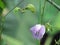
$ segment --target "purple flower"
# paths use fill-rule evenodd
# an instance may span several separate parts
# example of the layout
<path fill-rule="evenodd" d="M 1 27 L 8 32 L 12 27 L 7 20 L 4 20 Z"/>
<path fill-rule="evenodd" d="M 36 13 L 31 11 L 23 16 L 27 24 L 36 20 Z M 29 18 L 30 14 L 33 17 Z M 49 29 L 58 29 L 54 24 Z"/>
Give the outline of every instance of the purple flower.
<path fill-rule="evenodd" d="M 32 33 L 34 38 L 40 40 L 42 38 L 45 33 L 45 26 L 40 24 L 37 24 L 30 29 Z"/>

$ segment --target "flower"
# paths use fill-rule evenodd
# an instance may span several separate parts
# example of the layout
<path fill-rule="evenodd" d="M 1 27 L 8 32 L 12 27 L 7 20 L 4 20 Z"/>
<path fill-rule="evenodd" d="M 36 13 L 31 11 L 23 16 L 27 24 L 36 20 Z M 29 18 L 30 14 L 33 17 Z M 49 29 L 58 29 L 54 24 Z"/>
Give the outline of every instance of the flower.
<path fill-rule="evenodd" d="M 37 24 L 30 29 L 32 33 L 34 38 L 39 40 L 44 37 L 43 36 L 45 33 L 45 26 L 40 24 Z"/>

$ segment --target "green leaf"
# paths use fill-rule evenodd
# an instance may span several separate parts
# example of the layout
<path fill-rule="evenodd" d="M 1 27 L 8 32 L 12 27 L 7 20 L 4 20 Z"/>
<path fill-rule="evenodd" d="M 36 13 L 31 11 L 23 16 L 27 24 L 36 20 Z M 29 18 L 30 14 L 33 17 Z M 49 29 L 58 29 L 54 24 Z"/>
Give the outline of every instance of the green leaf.
<path fill-rule="evenodd" d="M 0 7 L 3 9 L 5 6 L 2 0 L 0 0 Z"/>

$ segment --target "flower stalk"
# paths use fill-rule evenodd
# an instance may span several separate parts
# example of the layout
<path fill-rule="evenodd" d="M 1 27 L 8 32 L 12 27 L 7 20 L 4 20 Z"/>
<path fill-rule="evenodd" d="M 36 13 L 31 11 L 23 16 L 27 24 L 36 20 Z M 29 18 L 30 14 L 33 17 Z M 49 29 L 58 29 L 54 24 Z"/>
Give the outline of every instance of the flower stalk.
<path fill-rule="evenodd" d="M 46 2 L 46 0 L 44 0 L 44 4 L 41 11 L 41 23 L 42 25 L 44 20 L 43 19 L 44 13 Z"/>
<path fill-rule="evenodd" d="M 41 24 L 41 15 L 40 17 L 41 13 L 41 0 L 39 0 L 39 10 L 37 14 L 38 14 L 38 24 Z"/>
<path fill-rule="evenodd" d="M 44 12 L 46 3 L 46 0 L 44 0 L 44 4 L 41 11 L 40 10 L 41 14 L 39 18 L 41 19 L 41 24 L 45 24 L 43 23 L 44 19 L 43 21 Z M 39 45 L 41 45 L 40 43 Z"/>

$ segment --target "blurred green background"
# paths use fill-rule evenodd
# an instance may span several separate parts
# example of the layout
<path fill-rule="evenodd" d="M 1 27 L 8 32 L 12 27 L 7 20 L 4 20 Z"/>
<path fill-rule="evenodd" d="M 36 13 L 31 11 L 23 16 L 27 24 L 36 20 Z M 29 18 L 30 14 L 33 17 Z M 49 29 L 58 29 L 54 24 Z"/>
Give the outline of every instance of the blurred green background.
<path fill-rule="evenodd" d="M 15 7 L 18 3 L 22 1 L 23 2 L 16 7 L 24 8 L 27 4 L 33 4 L 35 6 L 36 10 L 35 14 L 34 12 L 33 14 L 32 12 L 28 10 L 27 9 L 25 13 L 21 13 L 19 10 L 17 13 L 14 13 L 13 9 L 5 18 L 5 21 L 4 28 L 2 36 L 4 43 L 3 41 L 3 45 L 39 45 L 39 40 L 34 39 L 30 31 L 30 28 L 34 25 L 38 23 L 38 16 L 40 13 L 40 9 L 41 11 L 44 4 L 44 0 L 22 0 L 24 1 L 20 0 L 2 0 L 3 4 L 0 3 L 1 6 L 0 6 L 3 10 L 5 16 L 6 11 L 8 14 L 9 11 Z M 50 18 L 53 18 L 51 22 L 49 23 L 54 26 L 58 29 L 60 29 L 60 12 L 52 5 L 48 2 L 46 2 L 46 5 L 44 13 L 44 20 L 43 18 L 45 24 L 46 23 L 50 20 L 52 19 Z M 47 38 L 48 42 L 47 40 L 45 45 L 49 45 L 49 44 L 52 39 L 53 35 L 59 31 L 60 30 L 55 30 L 54 28 L 54 31 L 48 33 L 49 35 L 48 40 Z M 58 4 L 60 7 L 60 0 L 52 0 L 57 3 L 55 4 Z M 39 5 L 41 4 L 41 10 L 39 6 Z M 55 16 L 55 18 L 52 17 Z M 4 12 L 4 10 L 5 10 L 5 11 Z"/>

